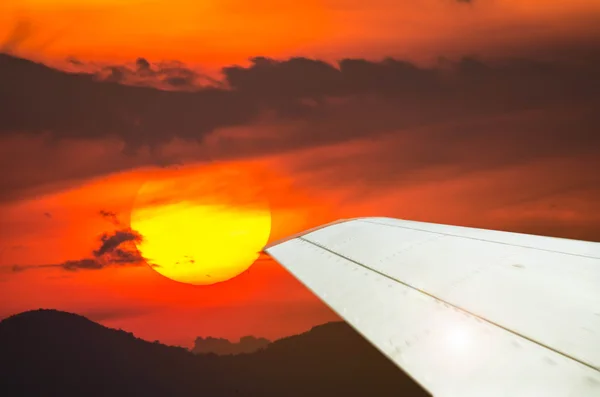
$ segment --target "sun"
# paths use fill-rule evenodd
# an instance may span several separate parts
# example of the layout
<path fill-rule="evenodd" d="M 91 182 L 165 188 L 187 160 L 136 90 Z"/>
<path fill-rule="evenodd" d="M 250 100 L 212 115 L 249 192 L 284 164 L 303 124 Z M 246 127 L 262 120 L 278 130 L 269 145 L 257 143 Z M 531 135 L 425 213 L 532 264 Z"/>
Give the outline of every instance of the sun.
<path fill-rule="evenodd" d="M 208 285 L 228 280 L 247 270 L 258 257 L 269 238 L 271 227 L 271 213 L 268 201 L 260 187 L 260 176 L 250 168 L 228 164 L 212 164 L 164 171 L 145 183 L 138 192 L 131 215 L 131 228 L 141 234 L 143 240 L 136 245 L 141 254 L 155 271 L 172 280 L 197 285 Z"/>

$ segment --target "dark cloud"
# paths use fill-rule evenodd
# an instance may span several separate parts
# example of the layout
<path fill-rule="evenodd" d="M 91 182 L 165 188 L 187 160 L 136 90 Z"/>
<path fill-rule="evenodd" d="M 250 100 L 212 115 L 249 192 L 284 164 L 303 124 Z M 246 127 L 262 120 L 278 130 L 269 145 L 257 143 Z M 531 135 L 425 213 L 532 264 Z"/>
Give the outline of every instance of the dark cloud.
<path fill-rule="evenodd" d="M 72 57 L 69 57 L 65 60 L 70 64 L 76 66 L 81 67 L 85 65 L 83 62 L 76 58 Z"/>
<path fill-rule="evenodd" d="M 138 58 L 136 61 L 136 65 L 138 69 L 138 71 L 142 72 L 147 71 L 151 71 L 151 66 L 149 62 L 146 59 L 142 58 Z"/>
<path fill-rule="evenodd" d="M 142 86 L 149 86 L 161 89 L 188 90 L 197 90 L 205 85 L 216 83 L 212 79 L 195 71 L 176 61 L 166 62 L 150 63 L 146 58 L 138 58 L 133 65 L 129 66 L 123 65 L 112 65 L 101 67 L 95 74 L 96 78 L 101 81 Z M 84 70 L 89 67 L 87 64 L 70 62 L 72 66 L 76 66 Z"/>
<path fill-rule="evenodd" d="M 67 271 L 88 270 L 99 270 L 111 266 L 136 266 L 144 264 L 145 260 L 140 254 L 133 243 L 141 241 L 142 236 L 134 230 L 127 229 L 117 230 L 111 233 L 104 233 L 100 239 L 100 245 L 98 249 L 94 250 L 91 257 L 75 260 L 68 260 L 64 262 L 56 264 L 32 265 L 15 265 L 11 267 L 12 272 L 19 272 L 30 269 L 53 268 L 60 268 Z"/>
<path fill-rule="evenodd" d="M 94 258 L 85 258 L 87 259 L 75 260 L 70 260 L 66 261 L 60 265 L 63 269 L 71 271 L 82 269 L 95 270 L 102 269 L 104 266 L 104 264 Z"/>
<path fill-rule="evenodd" d="M 144 259 L 136 249 L 136 251 L 121 249 L 123 248 L 117 248 L 111 252 L 111 257 L 110 262 L 114 264 L 138 264 L 144 261 Z"/>
<path fill-rule="evenodd" d="M 185 85 L 195 73 L 180 64 L 154 64 L 140 57 L 133 66 L 110 66 L 103 77 L 88 73 L 66 73 L 7 55 L 0 55 L 0 139 L 5 139 L 6 154 L 0 157 L 0 165 L 15 168 L 16 173 L 5 175 L 0 183 L 2 200 L 14 199 L 35 186 L 153 164 L 166 165 L 183 161 L 178 153 L 167 155 L 160 150 L 174 142 L 183 142 L 186 147 L 210 147 L 188 157 L 194 160 L 221 159 L 277 153 L 356 139 L 380 139 L 381 135 L 394 132 L 410 138 L 413 149 L 390 155 L 390 162 L 416 168 L 434 163 L 466 163 L 475 168 L 494 161 L 511 161 L 542 156 L 571 156 L 600 147 L 597 114 L 593 110 L 600 106 L 600 58 L 590 56 L 581 62 L 569 57 L 553 62 L 534 59 L 515 59 L 488 61 L 470 57 L 457 61 L 441 60 L 429 68 L 397 59 L 374 60 L 344 59 L 335 64 L 299 57 L 281 61 L 257 56 L 247 67 L 235 66 L 223 68 L 223 84 L 182 92 L 119 84 L 131 77 L 172 79 L 171 83 Z M 262 125 L 253 129 L 256 135 L 228 137 L 220 132 L 266 122 L 278 126 L 266 134 Z M 76 167 L 68 156 L 87 151 L 85 142 L 95 142 L 108 148 L 95 157 L 87 154 Z M 537 111 L 538 117 L 514 123 L 512 116 Z M 65 146 L 64 153 L 52 150 Z M 570 110 L 567 117 L 560 109 Z"/>
<path fill-rule="evenodd" d="M 106 233 L 102 235 L 101 240 L 102 243 L 98 250 L 94 251 L 94 255 L 97 257 L 104 255 L 111 252 L 115 252 L 116 248 L 120 246 L 122 243 L 129 242 L 139 242 L 142 240 L 142 236 L 138 233 L 134 231 L 129 229 L 130 230 L 120 230 L 116 231 L 111 234 Z"/>
<path fill-rule="evenodd" d="M 144 145 L 155 146 L 177 137 L 197 141 L 215 128 L 249 122 L 256 113 L 256 108 L 249 100 L 234 92 L 211 88 L 204 89 L 194 93 L 163 91 L 146 87 L 129 86 L 98 80 L 96 76 L 83 73 L 73 74 L 57 71 L 46 66 L 0 53 L 0 84 L 3 88 L 0 92 L 0 134 L 4 135 L 19 132 L 49 133 L 52 140 L 75 138 L 92 139 L 96 138 L 117 137 L 125 142 L 130 152 Z M 109 78 L 114 81 L 120 81 L 126 72 L 126 67 L 111 67 Z"/>
<path fill-rule="evenodd" d="M 590 78 L 597 75 L 591 64 L 588 70 L 579 71 L 529 61 L 513 61 L 498 65 L 467 58 L 455 65 L 455 73 L 450 76 L 441 68 L 420 68 L 408 62 L 389 59 L 379 62 L 356 59 L 346 59 L 335 65 L 307 58 L 294 58 L 284 61 L 256 57 L 248 67 L 228 67 L 223 69 L 226 84 L 232 89 L 206 88 L 193 92 L 167 92 L 144 87 L 132 87 L 97 80 L 90 74 L 69 74 L 3 54 L 0 58 L 1 81 L 4 88 L 1 93 L 2 115 L 0 130 L 4 134 L 18 131 L 49 132 L 55 139 L 74 138 L 92 138 L 117 136 L 133 147 L 163 143 L 175 137 L 199 141 L 208 133 L 218 128 L 243 124 L 251 121 L 265 109 L 275 109 L 283 116 L 308 115 L 317 116 L 328 107 L 323 98 L 376 95 L 406 100 L 419 100 L 424 98 L 452 100 L 492 93 L 485 88 L 499 89 L 502 96 L 509 90 L 511 100 L 518 100 L 518 94 L 529 93 L 520 103 L 531 105 L 534 99 L 541 100 L 549 95 L 555 98 L 564 94 L 583 95 L 598 92 L 598 85 Z M 135 72 L 122 65 L 109 67 L 107 79 L 118 83 L 130 72 L 155 74 L 145 59 L 138 59 Z M 191 72 L 182 67 L 161 68 L 178 72 L 170 77 L 186 79 Z M 538 97 L 532 99 L 532 89 Z M 490 97 L 480 98 L 488 102 Z"/>
<path fill-rule="evenodd" d="M 117 217 L 116 213 L 110 211 L 104 210 L 100 210 L 99 213 L 101 217 L 107 220 L 111 223 L 116 226 L 120 226 L 122 224 L 121 223 Z"/>
<path fill-rule="evenodd" d="M 143 307 L 127 307 L 123 308 L 97 308 L 89 310 L 83 311 L 81 314 L 85 317 L 97 322 L 108 321 L 127 318 L 133 318 L 141 316 L 155 312 L 157 308 Z"/>
<path fill-rule="evenodd" d="M 14 265 L 10 267 L 10 269 L 13 273 L 17 273 L 30 269 L 35 269 L 52 268 L 63 267 L 63 264 L 44 264 L 42 265 Z"/>

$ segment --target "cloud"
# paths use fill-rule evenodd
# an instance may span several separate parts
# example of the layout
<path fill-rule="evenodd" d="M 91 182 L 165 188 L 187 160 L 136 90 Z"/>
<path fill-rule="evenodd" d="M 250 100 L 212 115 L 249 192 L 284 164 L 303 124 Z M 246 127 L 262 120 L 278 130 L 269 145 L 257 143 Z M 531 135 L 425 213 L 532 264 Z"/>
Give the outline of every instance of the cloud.
<path fill-rule="evenodd" d="M 175 61 L 152 63 L 144 58 L 138 58 L 133 65 L 129 66 L 125 65 L 112 65 L 100 67 L 95 73 L 95 77 L 100 81 L 142 86 L 150 86 L 161 89 L 186 91 L 187 90 L 196 90 L 206 85 L 218 83 L 209 77 L 187 67 L 180 62 Z M 70 64 L 83 70 L 87 70 L 91 66 L 77 60 L 69 59 Z"/>
<path fill-rule="evenodd" d="M 293 58 L 283 61 L 255 57 L 249 67 L 227 67 L 223 69 L 224 81 L 230 88 L 208 87 L 192 92 L 168 92 L 145 87 L 134 87 L 98 80 L 93 75 L 65 73 L 6 55 L 0 55 L 0 81 L 5 88 L 0 95 L 2 110 L 0 133 L 5 136 L 14 132 L 47 133 L 52 141 L 67 139 L 91 139 L 119 137 L 131 153 L 144 146 L 153 147 L 170 142 L 174 138 L 200 142 L 217 129 L 248 124 L 270 111 L 283 120 L 322 118 L 339 107 L 327 99 L 343 97 L 364 100 L 374 96 L 388 101 L 395 100 L 400 108 L 407 108 L 416 102 L 451 104 L 456 101 L 493 103 L 513 108 L 538 105 L 546 101 L 593 94 L 599 87 L 590 84 L 598 73 L 592 64 L 581 70 L 533 61 L 513 61 L 495 64 L 467 58 L 459 62 L 427 68 L 417 66 L 409 62 L 390 59 L 379 62 L 348 58 L 335 65 L 307 58 Z M 148 62 L 140 58 L 136 71 L 139 75 L 160 73 L 149 69 Z M 121 82 L 125 67 L 112 67 L 110 80 Z M 435 118 L 440 111 L 431 109 Z"/>
<path fill-rule="evenodd" d="M 316 191 L 348 190 L 348 200 L 390 194 L 434 183 L 442 189 L 443 184 L 473 175 L 538 164 L 554 164 L 570 158 L 569 171 L 580 186 L 591 186 L 598 181 L 588 170 L 600 167 L 596 153 L 600 148 L 600 117 L 596 109 L 600 107 L 600 58 L 563 56 L 551 61 L 540 58 L 483 60 L 473 56 L 455 60 L 441 59 L 429 67 L 398 59 L 371 60 L 346 58 L 336 63 L 300 57 L 283 60 L 256 57 L 248 65 L 223 68 L 223 84 L 182 92 L 100 81 L 97 75 L 86 73 L 71 74 L 5 55 L 0 58 L 0 67 L 19 79 L 0 77 L 4 89 L 0 95 L 0 166 L 15 170 L 0 180 L 1 200 L 16 200 L 89 177 L 150 165 L 278 156 L 287 160 L 278 167 Z M 515 201 L 523 193 L 547 194 L 536 190 L 536 178 L 551 179 L 543 184 L 548 191 L 567 187 L 568 177 L 551 180 L 552 171 L 529 175 L 530 182 L 508 187 L 512 193 L 485 196 L 480 202 L 502 206 L 494 197 Z M 126 66 L 140 76 L 157 65 L 140 58 L 135 66 Z M 580 47 L 577 54 L 594 54 L 593 49 Z M 102 216 L 117 226 L 117 220 L 107 213 Z"/>
<path fill-rule="evenodd" d="M 94 252 L 94 256 L 99 257 L 104 255 L 108 253 L 112 253 L 116 251 L 117 247 L 126 242 L 139 242 L 142 240 L 142 236 L 138 233 L 130 229 L 125 230 L 118 230 L 110 234 L 106 233 L 102 235 L 101 239 L 102 245 Z"/>
<path fill-rule="evenodd" d="M 153 147 L 177 137 L 197 141 L 217 127 L 240 124 L 250 121 L 257 111 L 250 98 L 243 98 L 235 92 L 209 88 L 194 93 L 182 92 L 167 92 L 146 87 L 135 87 L 98 80 L 94 75 L 82 73 L 73 74 L 57 71 L 48 67 L 0 53 L 0 81 L 4 89 L 0 94 L 1 116 L 0 133 L 4 136 L 16 132 L 50 133 L 50 140 L 104 138 L 115 136 L 125 142 L 127 150 L 134 151 L 145 145 Z M 117 79 L 120 72 L 114 72 Z"/>
<path fill-rule="evenodd" d="M 138 266 L 144 264 L 145 260 L 133 244 L 142 240 L 142 236 L 134 230 L 128 229 L 123 229 L 108 233 L 104 233 L 99 239 L 100 245 L 97 250 L 93 250 L 92 257 L 74 260 L 68 260 L 64 262 L 56 264 L 30 265 L 13 265 L 11 269 L 13 273 L 21 272 L 30 269 L 59 268 L 67 271 L 90 270 L 99 270 L 111 266 Z"/>
<path fill-rule="evenodd" d="M 120 226 L 122 224 L 121 223 L 117 217 L 116 213 L 111 211 L 103 210 L 99 210 L 99 215 L 103 218 L 107 220 L 111 223 L 116 226 Z"/>
<path fill-rule="evenodd" d="M 85 317 L 97 322 L 101 322 L 119 320 L 129 318 L 134 318 L 156 312 L 157 308 L 149 307 L 145 307 L 124 307 L 114 308 L 106 307 L 94 308 L 85 310 L 81 314 Z"/>
<path fill-rule="evenodd" d="M 60 265 L 63 269 L 73 271 L 81 269 L 95 270 L 102 269 L 105 265 L 96 259 L 92 258 L 85 258 L 87 259 L 75 260 L 70 260 L 66 261 Z"/>

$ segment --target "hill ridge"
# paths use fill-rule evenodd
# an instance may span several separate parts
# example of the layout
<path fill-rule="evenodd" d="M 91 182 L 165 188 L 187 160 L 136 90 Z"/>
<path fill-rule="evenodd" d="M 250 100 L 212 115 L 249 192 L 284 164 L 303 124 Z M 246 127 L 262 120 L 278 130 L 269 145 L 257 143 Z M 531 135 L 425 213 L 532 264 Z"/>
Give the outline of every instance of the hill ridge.
<path fill-rule="evenodd" d="M 335 322 L 317 326 L 304 333 L 274 341 L 266 348 L 253 353 L 224 356 L 213 354 L 194 354 L 186 349 L 143 340 L 126 331 L 107 328 L 80 315 L 52 310 L 44 309 L 17 314 L 0 321 L 0 392 L 4 396 L 59 397 L 94 396 L 128 397 L 132 395 L 150 397 L 168 396 L 181 397 L 208 395 L 214 397 L 244 396 L 248 397 L 353 396 L 426 396 L 426 393 L 345 323 Z"/>

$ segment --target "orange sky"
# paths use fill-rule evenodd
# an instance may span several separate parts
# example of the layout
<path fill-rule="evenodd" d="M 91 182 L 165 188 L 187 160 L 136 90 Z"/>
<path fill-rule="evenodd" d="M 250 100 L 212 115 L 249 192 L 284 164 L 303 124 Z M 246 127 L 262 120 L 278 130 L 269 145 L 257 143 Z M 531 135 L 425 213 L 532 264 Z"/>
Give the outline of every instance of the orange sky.
<path fill-rule="evenodd" d="M 19 46 L 22 53 L 55 61 L 70 56 L 93 61 L 103 60 L 132 61 L 135 57 L 143 56 L 153 60 L 174 59 L 211 68 L 231 63 L 240 63 L 253 56 L 264 55 L 279 57 L 301 55 L 334 58 L 349 56 L 381 57 L 387 55 L 417 57 L 428 60 L 438 56 L 468 53 L 510 53 L 518 50 L 527 51 L 531 43 L 535 43 L 587 37 L 593 31 L 598 32 L 600 5 L 596 0 L 549 0 L 542 2 L 535 0 L 474 0 L 470 3 L 452 0 L 376 0 L 365 2 L 354 0 L 327 0 L 287 1 L 261 0 L 249 2 L 242 0 L 123 0 L 92 0 L 83 2 L 74 0 L 4 0 L 0 6 L 0 37 L 7 37 L 20 21 L 26 28 Z"/>
<path fill-rule="evenodd" d="M 9 271 L 11 265 L 46 265 L 87 257 L 97 247 L 98 236 L 116 227 L 98 213 L 100 208 L 112 210 L 120 221 L 127 222 L 135 192 L 144 181 L 151 180 L 154 171 L 142 169 L 76 183 L 73 188 L 1 206 L 0 210 L 3 250 L 0 259 L 1 308 L 4 315 L 38 307 L 50 307 L 84 314 L 106 325 L 130 330 L 140 337 L 188 346 L 195 336 L 214 335 L 235 339 L 248 333 L 273 338 L 303 331 L 316 324 L 338 318 L 280 267 L 267 258 L 262 258 L 247 272 L 230 281 L 210 286 L 191 286 L 168 280 L 146 266 L 70 272 L 54 268 L 25 270 L 14 274 Z M 594 157 L 571 159 L 554 159 L 443 178 L 449 170 L 432 168 L 412 177 L 414 183 L 380 194 L 361 194 L 363 183 L 340 182 L 337 186 L 324 174 L 301 171 L 302 166 L 311 164 L 311 160 L 336 161 L 337 156 L 349 157 L 356 155 L 366 158 L 377 154 L 384 143 L 356 142 L 299 152 L 292 155 L 268 157 L 259 162 L 231 163 L 235 167 L 242 165 L 251 176 L 253 167 L 259 165 L 260 186 L 267 190 L 273 213 L 272 241 L 305 229 L 344 217 L 382 215 L 437 222 L 584 238 L 591 237 L 580 233 L 586 227 L 600 224 L 598 205 L 593 199 L 600 191 L 588 188 L 554 192 L 554 186 L 572 186 L 572 171 L 588 165 L 592 174 L 578 176 L 578 184 L 596 180 L 591 168 L 595 161 Z M 198 178 L 210 178 L 210 170 L 195 168 Z M 199 223 L 197 229 L 210 228 L 210 224 Z M 265 174 L 263 167 L 280 171 Z M 530 186 L 532 181 L 538 181 L 534 189 Z"/>
<path fill-rule="evenodd" d="M 272 216 L 270 241 L 341 217 L 388 216 L 600 241 L 600 183 L 597 172 L 598 92 L 583 80 L 593 65 L 583 73 L 564 72 L 565 80 L 536 71 L 523 78 L 511 71 L 499 77 L 461 80 L 457 97 L 425 96 L 421 87 L 395 103 L 378 86 L 359 99 L 337 93 L 298 99 L 310 109 L 291 106 L 279 92 L 310 86 L 312 69 L 289 77 L 283 89 L 275 79 L 275 100 L 250 87 L 219 113 L 220 96 L 208 113 L 218 120 L 201 132 L 203 97 L 188 108 L 187 96 L 152 96 L 124 90 L 140 107 L 120 103 L 117 93 L 109 100 L 90 97 L 91 111 L 68 98 L 93 86 L 53 93 L 43 107 L 11 110 L 31 115 L 28 126 L 0 125 L 0 163 L 7 194 L 0 196 L 0 317 L 38 307 L 56 308 L 80 313 L 109 326 L 126 329 L 145 339 L 190 346 L 196 336 L 238 337 L 249 334 L 275 339 L 338 318 L 279 266 L 265 257 L 232 281 L 209 286 L 191 286 L 166 279 L 147 266 L 111 266 L 97 270 L 66 271 L 59 264 L 90 257 L 104 235 L 128 226 L 135 196 L 142 185 L 156 176 L 189 172 L 217 187 L 219 180 L 214 164 L 238 170 L 268 198 Z M 380 58 L 399 55 L 417 63 L 444 55 L 560 57 L 573 62 L 600 38 L 600 2 L 593 0 L 562 1 L 482 0 L 463 2 L 452 0 L 311 0 L 307 1 L 175 0 L 3 0 L 0 6 L 0 35 L 8 52 L 62 67 L 66 58 L 117 65 L 143 57 L 152 61 L 177 60 L 198 70 L 214 70 L 261 55 L 279 58 L 302 55 L 328 60 L 350 57 Z M 21 89 L 19 99 L 43 95 L 39 79 Z M 85 123 L 95 116 L 110 118 L 102 132 Z M 130 136 L 142 141 L 136 153 L 127 153 Z M 257 72 L 248 71 L 266 87 L 273 83 Z M 179 130 L 198 124 L 198 138 Z M 61 83 L 71 88 L 68 74 Z M 100 211 L 114 213 L 115 217 L 101 216 Z M 367 85 L 380 80 L 364 78 Z M 198 224 L 199 231 L 212 225 Z"/>
<path fill-rule="evenodd" d="M 312 324 L 336 318 L 330 312 L 281 268 L 270 260 L 262 258 L 248 271 L 233 280 L 211 286 L 191 286 L 166 279 L 146 266 L 96 271 L 66 272 L 60 269 L 32 269 L 7 275 L 11 265 L 34 266 L 59 263 L 88 256 L 97 247 L 100 234 L 119 228 L 98 213 L 102 209 L 110 209 L 119 221 L 127 224 L 136 190 L 160 170 L 145 169 L 79 183 L 73 188 L 0 207 L 3 250 L 0 258 L 2 315 L 38 307 L 52 307 L 84 314 L 101 320 L 106 324 L 133 330 L 142 337 L 187 345 L 192 342 L 191 333 L 237 338 L 246 334 L 263 335 L 270 338 L 303 331 Z M 335 210 L 326 202 L 290 186 L 285 177 L 274 175 L 267 180 L 263 171 L 252 172 L 251 164 L 241 164 L 253 179 L 261 178 L 261 185 L 269 191 L 268 197 L 273 209 L 273 240 L 335 218 Z M 196 318 L 187 320 L 191 329 L 174 331 L 166 320 L 170 316 Z M 197 177 L 211 180 L 211 165 L 192 169 Z M 215 225 L 199 222 L 197 235 Z"/>

